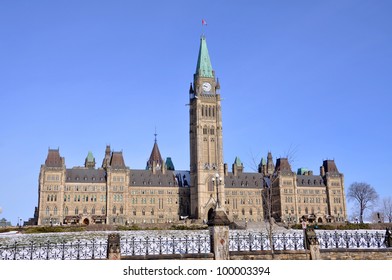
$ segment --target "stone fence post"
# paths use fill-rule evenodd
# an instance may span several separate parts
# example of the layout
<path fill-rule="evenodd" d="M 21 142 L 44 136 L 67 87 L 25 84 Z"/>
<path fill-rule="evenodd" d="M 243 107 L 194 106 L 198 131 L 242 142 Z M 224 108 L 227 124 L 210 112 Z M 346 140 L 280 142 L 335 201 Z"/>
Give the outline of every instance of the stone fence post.
<path fill-rule="evenodd" d="M 392 230 L 388 228 L 386 228 L 385 240 L 385 244 L 387 248 L 392 247 Z"/>
<path fill-rule="evenodd" d="M 310 259 L 313 260 L 319 260 L 321 259 L 320 248 L 318 240 L 315 232 L 313 228 L 306 228 L 305 233 L 306 246 L 305 250 L 308 249 L 310 250 Z"/>
<path fill-rule="evenodd" d="M 211 248 L 211 252 L 214 253 L 214 260 L 229 260 L 229 226 L 230 222 L 226 214 L 223 209 L 215 209 L 210 220 L 208 222 L 210 236 Z"/>
<path fill-rule="evenodd" d="M 120 260 L 121 258 L 120 239 L 120 235 L 118 234 L 110 234 L 108 235 L 107 254 L 107 259 L 110 260 Z"/>

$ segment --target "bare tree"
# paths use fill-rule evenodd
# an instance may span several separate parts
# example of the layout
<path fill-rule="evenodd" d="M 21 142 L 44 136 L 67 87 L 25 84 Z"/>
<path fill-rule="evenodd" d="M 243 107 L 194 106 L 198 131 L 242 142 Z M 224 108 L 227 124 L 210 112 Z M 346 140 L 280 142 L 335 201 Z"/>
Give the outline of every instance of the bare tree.
<path fill-rule="evenodd" d="M 387 219 L 389 223 L 392 223 L 392 197 L 385 197 L 387 198 L 383 198 L 381 207 L 381 212 L 383 213 L 383 217 Z"/>
<path fill-rule="evenodd" d="M 264 218 L 266 229 L 270 244 L 272 260 L 275 256 L 274 253 L 274 249 L 273 236 L 276 229 L 275 219 L 273 206 L 277 204 L 276 198 L 273 193 L 274 189 L 274 184 L 276 177 L 273 175 L 264 177 L 264 189 L 262 190 L 262 194 L 264 214 Z"/>
<path fill-rule="evenodd" d="M 350 186 L 348 190 L 347 197 L 349 201 L 353 201 L 355 202 L 359 212 L 359 222 L 363 224 L 363 220 L 364 212 L 369 209 L 373 207 L 373 205 L 377 202 L 378 198 L 378 195 L 375 189 L 370 185 L 364 182 L 355 182 L 350 185 Z"/>
<path fill-rule="evenodd" d="M 291 165 L 294 163 L 297 157 L 296 155 L 298 151 L 299 147 L 298 145 L 293 146 L 291 143 L 287 151 L 284 152 L 284 157 L 286 157 Z"/>

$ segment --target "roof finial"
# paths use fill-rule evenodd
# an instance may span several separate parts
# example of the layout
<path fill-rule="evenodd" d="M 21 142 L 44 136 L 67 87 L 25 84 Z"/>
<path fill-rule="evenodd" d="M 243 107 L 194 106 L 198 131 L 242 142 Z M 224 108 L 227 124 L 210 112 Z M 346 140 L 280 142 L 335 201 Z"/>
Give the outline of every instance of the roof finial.
<path fill-rule="evenodd" d="M 157 135 L 158 135 L 156 131 L 156 127 L 155 125 L 155 129 L 154 138 L 155 136 L 154 142 L 157 143 Z"/>

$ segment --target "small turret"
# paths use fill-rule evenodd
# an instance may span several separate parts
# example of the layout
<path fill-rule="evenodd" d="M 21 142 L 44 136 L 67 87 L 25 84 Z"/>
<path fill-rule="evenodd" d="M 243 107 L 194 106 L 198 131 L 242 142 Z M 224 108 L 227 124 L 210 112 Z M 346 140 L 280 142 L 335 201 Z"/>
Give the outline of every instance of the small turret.
<path fill-rule="evenodd" d="M 275 167 L 273 162 L 272 153 L 270 152 L 268 152 L 267 161 L 267 173 L 268 175 L 272 175 L 274 173 Z"/>
<path fill-rule="evenodd" d="M 102 164 L 102 168 L 107 168 L 109 166 L 111 157 L 111 150 L 110 145 L 106 145 L 105 154 Z"/>
<path fill-rule="evenodd" d="M 240 159 L 239 157 L 236 157 L 234 162 L 232 166 L 232 171 L 234 176 L 236 176 L 242 173 L 243 171 L 243 164 Z"/>
<path fill-rule="evenodd" d="M 96 165 L 95 159 L 91 151 L 89 151 L 87 156 L 85 160 L 85 167 L 88 168 L 95 168 L 95 163 Z"/>

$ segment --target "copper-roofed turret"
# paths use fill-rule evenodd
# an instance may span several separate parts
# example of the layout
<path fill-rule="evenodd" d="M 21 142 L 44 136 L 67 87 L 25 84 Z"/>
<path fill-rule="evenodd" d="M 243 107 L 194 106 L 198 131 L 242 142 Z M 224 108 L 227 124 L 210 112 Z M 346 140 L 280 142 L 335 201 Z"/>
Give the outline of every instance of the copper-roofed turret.
<path fill-rule="evenodd" d="M 64 158 L 60 156 L 59 149 L 49 149 L 47 157 L 45 161 L 45 165 L 48 167 L 63 167 L 64 163 Z"/>
<path fill-rule="evenodd" d="M 85 167 L 88 168 L 95 168 L 95 159 L 91 151 L 89 151 L 87 156 L 85 160 Z"/>

